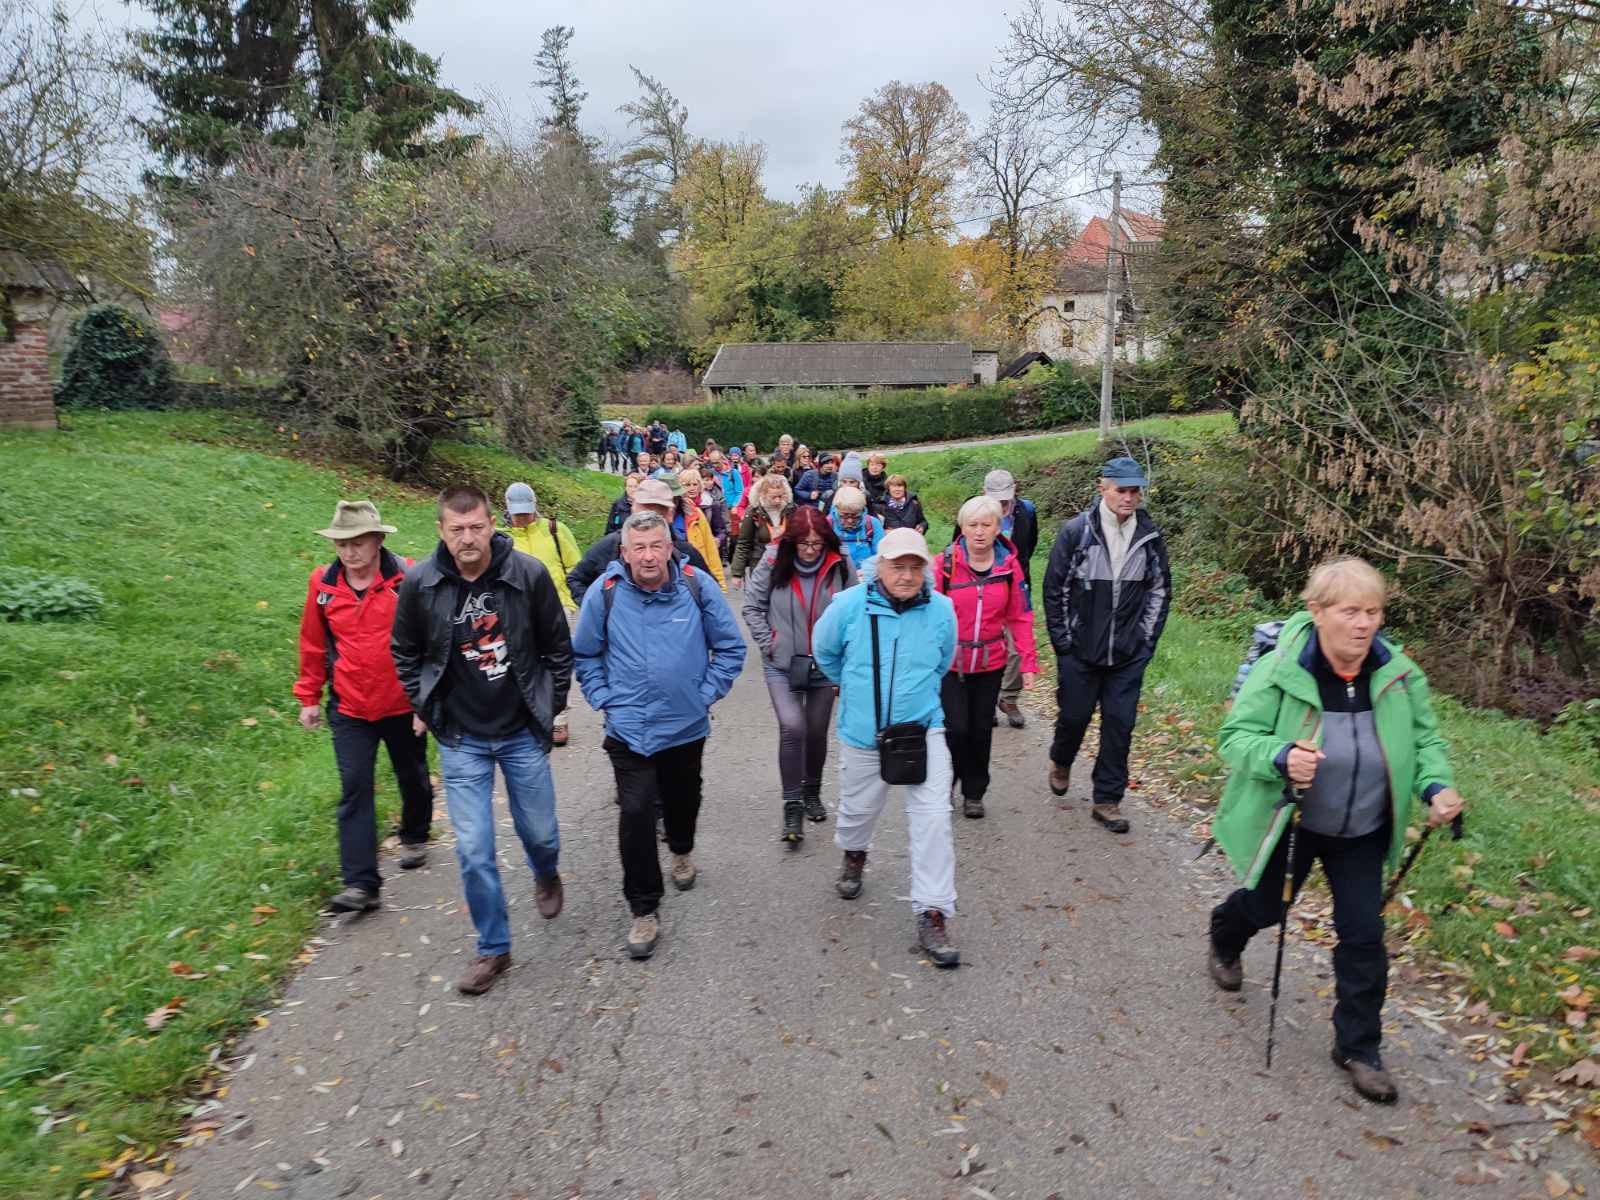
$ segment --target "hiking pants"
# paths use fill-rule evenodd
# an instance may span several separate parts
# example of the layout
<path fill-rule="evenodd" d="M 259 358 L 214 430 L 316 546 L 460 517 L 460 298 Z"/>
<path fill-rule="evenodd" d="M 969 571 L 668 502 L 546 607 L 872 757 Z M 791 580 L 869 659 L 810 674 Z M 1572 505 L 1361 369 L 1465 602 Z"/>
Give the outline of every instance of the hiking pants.
<path fill-rule="evenodd" d="M 658 808 L 663 821 L 669 850 L 675 854 L 688 854 L 694 849 L 697 820 L 702 798 L 702 761 L 705 738 L 667 748 L 647 756 L 634 752 L 626 744 L 608 735 L 602 743 L 613 766 L 619 805 L 619 845 L 623 871 L 623 891 L 633 917 L 650 915 L 657 910 L 664 891 L 655 824 Z"/>
<path fill-rule="evenodd" d="M 945 731 L 955 779 L 960 782 L 963 798 L 978 800 L 984 798 L 990 783 L 990 764 L 996 703 L 1002 686 L 1003 668 L 990 671 L 970 673 L 947 672 L 941 683 L 941 697 L 945 721 Z"/>
<path fill-rule="evenodd" d="M 927 778 L 923 784 L 904 787 L 910 846 L 911 900 L 914 913 L 936 910 L 949 917 L 954 916 L 956 897 L 950 803 L 951 767 L 943 730 L 935 728 L 927 732 Z M 878 751 L 861 749 L 842 742 L 839 748 L 840 797 L 835 827 L 835 843 L 841 850 L 869 850 L 877 821 L 888 798 L 890 787 L 880 776 Z"/>
<path fill-rule="evenodd" d="M 343 884 L 376 892 L 382 888 L 377 859 L 378 843 L 374 794 L 378 744 L 386 745 L 401 797 L 400 840 L 407 845 L 425 844 L 429 839 L 434 797 L 428 769 L 426 736 L 414 735 L 410 712 L 374 721 L 344 716 L 332 702 L 326 711 L 342 788 L 336 817 Z"/>
<path fill-rule="evenodd" d="M 1021 656 L 1012 637 L 1009 628 L 1005 632 L 1008 655 L 999 695 L 999 701 L 1016 704 L 1023 690 L 1023 683 L 1021 665 Z"/>
<path fill-rule="evenodd" d="M 1049 758 L 1060 768 L 1070 770 L 1097 705 L 1100 711 L 1100 744 L 1093 772 L 1093 804 L 1119 805 L 1128 783 L 1128 757 L 1147 658 L 1114 667 L 1087 664 L 1071 654 L 1058 657 L 1058 714 Z"/>
<path fill-rule="evenodd" d="M 1382 915 L 1385 860 L 1393 828 L 1387 823 L 1380 829 L 1352 839 L 1298 830 L 1293 875 L 1293 890 L 1297 894 L 1315 860 L 1320 860 L 1332 894 L 1334 923 L 1338 941 L 1333 954 L 1336 1000 L 1333 1017 L 1336 1047 L 1344 1057 L 1380 1066 L 1381 1012 L 1386 994 L 1388 964 Z M 1212 911 L 1210 927 L 1213 944 L 1220 958 L 1237 958 L 1255 932 L 1277 926 L 1282 914 L 1282 886 L 1290 836 L 1283 834 L 1255 889 L 1238 888 Z"/>
<path fill-rule="evenodd" d="M 799 799 L 807 792 L 819 791 L 827 755 L 829 725 L 835 701 L 835 692 L 831 685 L 815 687 L 797 691 L 790 688 L 786 671 L 766 670 L 765 679 L 779 725 L 779 764 L 782 793 L 785 800 Z"/>

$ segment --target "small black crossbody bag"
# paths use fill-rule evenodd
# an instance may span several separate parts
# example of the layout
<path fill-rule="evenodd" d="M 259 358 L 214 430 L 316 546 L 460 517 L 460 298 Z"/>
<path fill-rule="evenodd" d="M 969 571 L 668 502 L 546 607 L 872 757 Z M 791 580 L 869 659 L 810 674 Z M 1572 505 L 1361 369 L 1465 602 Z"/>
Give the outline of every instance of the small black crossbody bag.
<path fill-rule="evenodd" d="M 894 677 L 898 654 L 898 637 L 892 654 L 888 710 L 881 712 L 880 659 L 878 616 L 871 616 L 876 743 L 879 756 L 880 776 L 884 782 L 897 785 L 913 785 L 925 783 L 927 776 L 927 728 L 919 723 L 909 722 L 884 725 L 884 715 L 892 715 Z"/>

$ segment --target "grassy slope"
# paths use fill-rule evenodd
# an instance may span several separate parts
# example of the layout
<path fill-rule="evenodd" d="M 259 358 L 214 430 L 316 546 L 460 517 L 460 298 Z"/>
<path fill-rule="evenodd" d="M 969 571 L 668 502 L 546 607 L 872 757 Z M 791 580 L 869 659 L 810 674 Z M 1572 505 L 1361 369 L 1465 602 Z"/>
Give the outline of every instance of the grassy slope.
<path fill-rule="evenodd" d="M 1436 836 L 1406 881 L 1420 915 L 1405 924 L 1405 936 L 1457 967 L 1468 978 L 1473 995 L 1506 1016 L 1501 1031 L 1511 1045 L 1526 1040 L 1537 1057 L 1555 1064 L 1600 1051 L 1600 1016 L 1581 1031 L 1565 1026 L 1566 1012 L 1600 1009 L 1600 960 L 1563 961 L 1569 946 L 1600 947 L 1600 840 L 1591 835 L 1600 807 L 1593 762 L 1567 751 L 1530 724 L 1440 698 L 1438 707 L 1461 790 L 1468 800 L 1467 835 L 1458 845 Z M 1223 777 L 1213 749 L 1227 693 L 1253 623 L 1275 614 L 1241 612 L 1214 592 L 1200 598 L 1179 563 L 1178 602 L 1146 679 L 1145 708 L 1134 750 L 1202 806 L 1215 802 Z M 993 467 L 1004 466 L 1018 474 L 1065 454 L 1089 452 L 1095 444 L 1093 434 L 929 453 L 897 453 L 890 469 L 906 474 L 931 515 L 930 544 L 941 547 L 949 537 L 950 516 Z M 1143 421 L 1127 430 L 1181 440 L 1228 425 L 1228 415 Z M 1064 514 L 1045 514 L 1034 577 L 1041 580 L 1055 526 Z M 1575 983 L 1588 1002 L 1569 1005 Z M 1152 498 L 1152 513 L 1160 521 L 1159 490 Z"/>
<path fill-rule="evenodd" d="M 327 735 L 308 735 L 295 724 L 296 633 L 308 570 L 329 555 L 316 536 L 339 495 L 371 496 L 399 531 L 389 542 L 403 552 L 425 552 L 434 542 L 428 497 L 346 469 L 337 471 L 250 449 L 288 437 L 239 417 L 188 413 L 77 418 L 73 431 L 0 433 L 0 562 L 81 576 L 105 592 L 108 608 L 94 623 L 0 626 L 0 828 L 7 830 L 0 859 L 0 1089 L 0 1196 L 75 1195 L 84 1173 L 122 1150 L 121 1137 L 151 1149 L 173 1130 L 172 1097 L 200 1073 L 209 1048 L 265 1001 L 312 927 L 319 900 L 337 885 L 333 822 L 335 774 Z M 441 457 L 478 477 L 527 477 L 586 541 L 598 531 L 617 484 L 588 472 L 532 466 L 482 447 L 446 446 Z M 144 1015 L 181 995 L 181 1010 L 158 1034 L 144 1027 Z M 68 1118 L 40 1137 L 37 1105 Z M 393 803 L 391 779 L 379 798 Z"/>

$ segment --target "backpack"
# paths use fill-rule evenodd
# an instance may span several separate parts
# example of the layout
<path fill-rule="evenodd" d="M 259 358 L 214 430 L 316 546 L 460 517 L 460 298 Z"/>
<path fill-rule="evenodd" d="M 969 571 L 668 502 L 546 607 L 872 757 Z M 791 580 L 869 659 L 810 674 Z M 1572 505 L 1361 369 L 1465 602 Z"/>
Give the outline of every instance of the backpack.
<path fill-rule="evenodd" d="M 1275 650 L 1285 622 L 1280 620 L 1257 624 L 1252 630 L 1251 641 L 1245 657 L 1237 669 L 1229 695 L 1230 701 L 1236 697 L 1255 663 L 1261 658 Z"/>
<path fill-rule="evenodd" d="M 609 639 L 609 620 L 615 601 L 614 587 L 617 581 L 615 576 L 605 579 L 602 585 L 603 605 L 603 631 Z M 681 567 L 682 575 L 690 581 L 690 590 L 696 602 L 698 611 L 703 602 L 699 573 L 693 565 L 686 562 Z"/>

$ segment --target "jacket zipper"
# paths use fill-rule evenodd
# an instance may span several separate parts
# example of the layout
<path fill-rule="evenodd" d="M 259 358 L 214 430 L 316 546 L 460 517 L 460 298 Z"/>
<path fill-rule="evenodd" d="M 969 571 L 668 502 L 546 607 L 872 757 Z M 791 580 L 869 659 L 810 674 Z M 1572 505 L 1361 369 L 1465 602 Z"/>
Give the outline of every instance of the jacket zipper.
<path fill-rule="evenodd" d="M 1355 723 L 1352 719 L 1351 726 L 1354 734 L 1355 758 L 1345 814 L 1341 826 L 1339 837 L 1347 836 L 1357 792 L 1361 762 L 1359 733 L 1354 729 Z M 1346 681 L 1345 686 L 1347 701 L 1353 704 L 1355 697 L 1355 688 L 1354 681 Z"/>
<path fill-rule="evenodd" d="M 984 594 L 986 581 L 979 579 L 977 587 L 977 603 L 975 616 L 974 642 L 981 642 Z M 976 671 L 977 656 L 981 647 L 974 645 L 969 652 L 969 661 L 968 674 Z M 973 571 L 968 562 L 969 572 Z"/>
<path fill-rule="evenodd" d="M 1135 551 L 1154 538 L 1156 534 L 1152 532 L 1137 542 L 1130 544 L 1120 568 L 1113 574 L 1112 583 L 1113 596 L 1111 606 L 1107 657 L 1106 665 L 1110 666 L 1114 663 L 1116 639 L 1116 619 L 1122 576 Z M 1109 545 L 1106 541 L 1106 547 L 1109 558 Z M 1102 541 L 1106 540 L 1102 530 Z"/>

